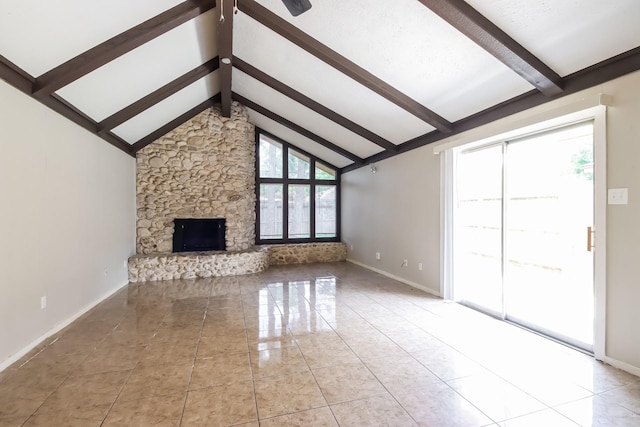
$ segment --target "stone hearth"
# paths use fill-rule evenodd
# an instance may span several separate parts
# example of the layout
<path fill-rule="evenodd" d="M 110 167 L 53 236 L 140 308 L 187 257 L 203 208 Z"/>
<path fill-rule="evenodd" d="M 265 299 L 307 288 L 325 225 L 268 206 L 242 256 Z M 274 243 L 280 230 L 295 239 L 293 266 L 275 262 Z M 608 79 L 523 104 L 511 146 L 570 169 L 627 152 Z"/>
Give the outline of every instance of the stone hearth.
<path fill-rule="evenodd" d="M 128 262 L 128 273 L 130 282 L 201 278 L 240 275 L 261 272 L 269 266 L 269 256 L 266 248 L 256 248 L 251 250 L 238 252 L 186 252 L 167 254 L 160 254 L 138 255 L 131 257 Z"/>
<path fill-rule="evenodd" d="M 265 270 L 270 265 L 295 264 L 321 262 L 330 262 L 345 261 L 347 252 L 346 243 L 310 243 L 306 244 L 272 245 L 258 246 L 246 251 L 232 252 L 201 252 L 161 254 L 135 255 L 128 260 L 129 281 L 133 283 L 147 281 L 200 278 L 241 275 L 255 273 Z"/>

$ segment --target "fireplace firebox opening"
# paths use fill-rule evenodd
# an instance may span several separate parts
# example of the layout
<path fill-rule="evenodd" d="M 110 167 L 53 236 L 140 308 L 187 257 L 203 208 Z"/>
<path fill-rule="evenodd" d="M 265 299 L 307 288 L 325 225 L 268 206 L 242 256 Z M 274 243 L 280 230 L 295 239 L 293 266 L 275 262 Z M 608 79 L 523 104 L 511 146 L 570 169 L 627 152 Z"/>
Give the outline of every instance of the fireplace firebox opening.
<path fill-rule="evenodd" d="M 223 218 L 191 218 L 181 219 L 175 218 L 174 223 L 173 246 L 173 252 L 219 251 L 226 251 L 225 235 L 226 227 L 226 220 Z"/>

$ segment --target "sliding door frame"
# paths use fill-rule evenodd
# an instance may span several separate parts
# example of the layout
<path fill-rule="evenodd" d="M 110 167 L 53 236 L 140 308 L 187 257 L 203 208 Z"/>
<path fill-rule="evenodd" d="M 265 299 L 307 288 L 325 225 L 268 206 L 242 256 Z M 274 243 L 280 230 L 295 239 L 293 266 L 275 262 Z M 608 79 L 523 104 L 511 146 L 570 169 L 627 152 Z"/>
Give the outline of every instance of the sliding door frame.
<path fill-rule="evenodd" d="M 606 212 L 607 208 L 606 141 L 606 105 L 600 105 L 554 119 L 472 143 L 451 147 L 441 151 L 435 151 L 441 155 L 441 276 L 440 292 L 444 299 L 453 300 L 454 294 L 453 225 L 455 221 L 455 202 L 457 198 L 454 174 L 455 174 L 457 153 L 464 147 L 464 149 L 498 144 L 582 122 L 593 120 L 594 179 L 594 228 L 595 232 L 594 259 L 594 336 L 593 351 L 596 359 L 601 360 L 606 359 Z"/>

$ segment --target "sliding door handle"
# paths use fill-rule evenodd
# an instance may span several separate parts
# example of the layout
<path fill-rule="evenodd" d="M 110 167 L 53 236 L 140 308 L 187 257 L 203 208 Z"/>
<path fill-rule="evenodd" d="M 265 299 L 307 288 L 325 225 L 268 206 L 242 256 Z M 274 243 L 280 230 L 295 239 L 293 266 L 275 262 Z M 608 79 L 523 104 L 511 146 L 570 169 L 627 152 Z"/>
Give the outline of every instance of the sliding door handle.
<path fill-rule="evenodd" d="M 592 227 L 590 226 L 588 227 L 587 228 L 587 251 L 591 252 L 595 246 L 594 241 L 594 233 L 595 233 Z"/>

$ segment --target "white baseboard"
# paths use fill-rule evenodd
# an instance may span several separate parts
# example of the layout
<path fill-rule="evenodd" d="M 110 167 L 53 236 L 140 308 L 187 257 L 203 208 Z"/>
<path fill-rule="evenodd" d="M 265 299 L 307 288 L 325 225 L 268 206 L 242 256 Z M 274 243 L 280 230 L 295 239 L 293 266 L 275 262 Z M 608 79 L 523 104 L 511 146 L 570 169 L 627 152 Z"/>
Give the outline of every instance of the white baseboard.
<path fill-rule="evenodd" d="M 440 293 L 417 283 L 408 280 L 379 269 L 373 267 L 363 263 L 347 258 L 346 261 L 352 263 L 388 277 L 408 285 L 428 293 L 437 297 L 441 297 Z"/>
<path fill-rule="evenodd" d="M 74 315 L 59 323 L 42 335 L 17 352 L 7 358 L 7 359 L 0 363 L 0 372 L 7 368 L 17 361 L 46 339 L 55 334 L 73 322 L 103 301 L 109 298 L 124 287 L 128 285 L 128 281 L 119 286 L 114 290 L 100 297 L 87 305 L 75 314 Z"/>
<path fill-rule="evenodd" d="M 640 367 L 637 367 L 608 356 L 604 356 L 601 361 L 610 365 L 614 367 L 625 371 L 637 376 L 640 376 Z"/>

